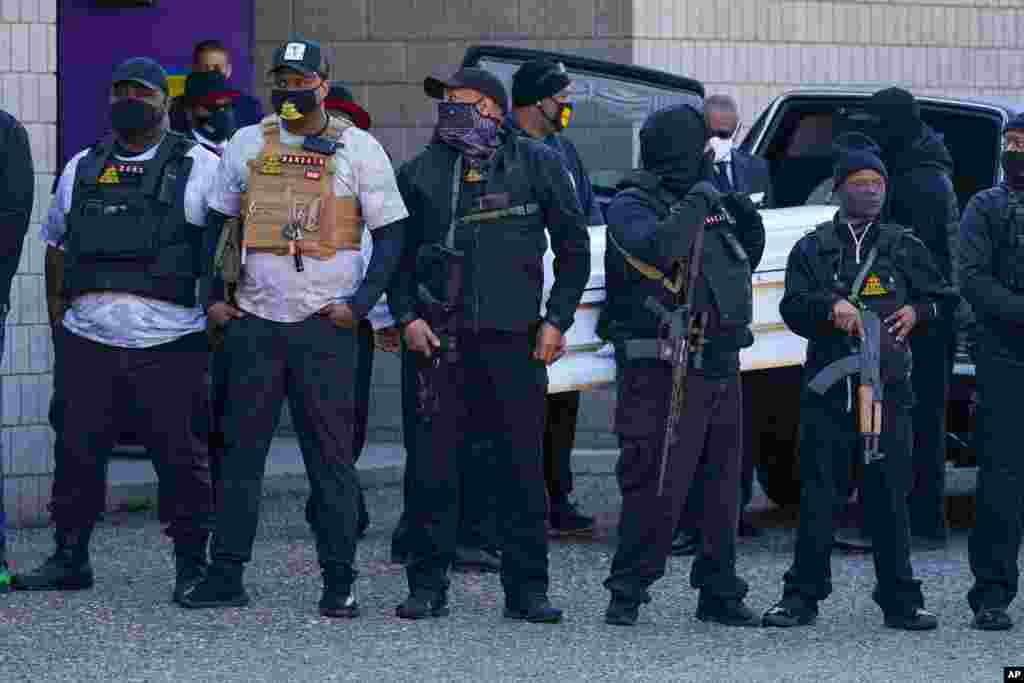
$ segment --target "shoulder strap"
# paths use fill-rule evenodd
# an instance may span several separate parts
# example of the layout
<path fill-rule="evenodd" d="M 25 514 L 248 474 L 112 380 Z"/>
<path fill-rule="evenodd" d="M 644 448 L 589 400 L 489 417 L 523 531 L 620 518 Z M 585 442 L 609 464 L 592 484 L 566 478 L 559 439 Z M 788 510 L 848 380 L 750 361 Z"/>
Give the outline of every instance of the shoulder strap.
<path fill-rule="evenodd" d="M 647 279 L 653 280 L 659 282 L 663 287 L 674 295 L 678 294 L 681 288 L 682 283 L 681 279 L 674 281 L 668 277 L 658 268 L 634 257 L 619 244 L 610 231 L 606 231 L 606 238 L 623 257 L 625 261 Z"/>
<path fill-rule="evenodd" d="M 174 163 L 181 166 L 179 162 L 183 161 L 195 143 L 181 135 L 173 132 L 168 132 L 158 148 L 150 169 L 143 178 L 139 189 L 145 196 L 156 196 L 160 191 L 169 164 Z M 183 174 L 187 177 L 187 173 Z"/>

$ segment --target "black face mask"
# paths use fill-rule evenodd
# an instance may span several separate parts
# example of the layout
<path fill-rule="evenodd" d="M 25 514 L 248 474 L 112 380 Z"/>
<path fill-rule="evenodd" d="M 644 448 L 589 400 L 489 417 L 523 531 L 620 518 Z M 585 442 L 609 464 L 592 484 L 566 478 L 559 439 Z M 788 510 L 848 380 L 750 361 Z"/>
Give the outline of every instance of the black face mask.
<path fill-rule="evenodd" d="M 205 137 L 214 142 L 220 142 L 230 137 L 235 131 L 237 127 L 233 108 L 229 107 L 214 110 L 210 116 L 196 120 L 196 129 Z"/>
<path fill-rule="evenodd" d="M 163 111 L 141 100 L 126 98 L 115 101 L 111 106 L 111 124 L 114 130 L 123 137 L 132 138 L 153 130 L 162 124 Z"/>
<path fill-rule="evenodd" d="M 272 104 L 274 109 L 283 120 L 290 121 L 295 121 L 317 110 L 320 104 L 317 94 L 318 88 L 311 88 L 306 90 L 296 90 L 276 89 L 272 90 Z"/>
<path fill-rule="evenodd" d="M 1005 174 L 1007 184 L 1012 188 L 1018 190 L 1024 190 L 1024 152 L 1007 150 L 1001 153 L 1001 164 Z"/>

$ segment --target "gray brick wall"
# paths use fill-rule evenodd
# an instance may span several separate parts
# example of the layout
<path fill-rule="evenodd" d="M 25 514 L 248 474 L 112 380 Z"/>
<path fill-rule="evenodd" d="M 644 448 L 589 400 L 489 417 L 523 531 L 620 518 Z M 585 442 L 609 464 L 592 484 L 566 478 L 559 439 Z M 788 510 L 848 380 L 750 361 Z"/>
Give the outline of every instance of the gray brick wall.
<path fill-rule="evenodd" d="M 52 477 L 52 434 L 46 419 L 52 384 L 52 349 L 45 308 L 43 277 L 44 246 L 38 236 L 39 224 L 47 208 L 56 165 L 57 117 L 56 0 L 3 0 L 0 6 L 0 107 L 20 119 L 29 133 L 36 175 L 35 202 L 31 227 L 25 241 L 22 259 L 12 285 L 11 310 L 7 320 L 6 339 L 0 372 L 2 387 L 2 457 L 5 474 L 4 501 L 8 517 L 14 525 L 43 516 Z"/>

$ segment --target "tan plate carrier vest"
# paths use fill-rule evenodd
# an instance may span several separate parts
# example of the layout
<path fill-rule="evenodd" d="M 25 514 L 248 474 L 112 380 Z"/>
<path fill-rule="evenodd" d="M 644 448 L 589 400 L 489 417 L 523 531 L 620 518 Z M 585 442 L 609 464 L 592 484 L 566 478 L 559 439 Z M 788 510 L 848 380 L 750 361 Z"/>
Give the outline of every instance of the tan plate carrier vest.
<path fill-rule="evenodd" d="M 261 123 L 265 143 L 258 157 L 248 162 L 250 170 L 248 188 L 242 199 L 242 214 L 244 218 L 244 245 L 247 250 L 287 255 L 292 244 L 286 235 L 288 226 L 301 226 L 301 238 L 293 244 L 300 254 L 321 260 L 331 259 L 340 250 L 360 250 L 362 234 L 362 218 L 356 197 L 336 197 L 334 192 L 335 158 L 281 142 L 278 116 L 269 115 Z M 351 124 L 345 120 L 331 117 L 327 129 L 321 136 L 336 143 Z"/>

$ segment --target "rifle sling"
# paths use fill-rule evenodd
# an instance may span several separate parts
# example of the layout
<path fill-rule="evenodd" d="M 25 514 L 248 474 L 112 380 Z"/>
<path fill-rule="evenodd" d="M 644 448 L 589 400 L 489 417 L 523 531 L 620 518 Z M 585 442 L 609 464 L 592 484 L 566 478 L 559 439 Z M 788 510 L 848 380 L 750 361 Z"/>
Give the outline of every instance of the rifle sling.
<path fill-rule="evenodd" d="M 607 240 L 620 252 L 626 262 L 645 277 L 649 279 L 657 281 L 671 293 L 674 295 L 678 295 L 682 287 L 683 281 L 681 277 L 673 281 L 660 270 L 656 267 L 638 259 L 625 250 L 615 239 L 610 230 L 606 231 Z"/>

